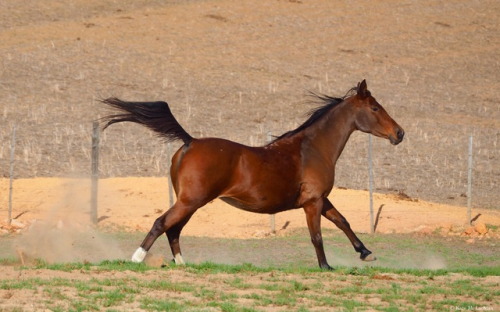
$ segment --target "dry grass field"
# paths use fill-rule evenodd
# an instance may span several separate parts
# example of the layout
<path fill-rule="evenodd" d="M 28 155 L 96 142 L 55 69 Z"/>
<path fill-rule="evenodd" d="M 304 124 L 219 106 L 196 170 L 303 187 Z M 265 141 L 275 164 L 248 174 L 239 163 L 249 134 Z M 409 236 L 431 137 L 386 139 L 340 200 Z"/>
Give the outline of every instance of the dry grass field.
<path fill-rule="evenodd" d="M 475 207 L 498 208 L 500 110 L 498 53 L 500 4 L 496 1 L 358 1 L 354 4 L 342 1 L 309 0 L 235 1 L 222 0 L 162 1 L 92 1 L 74 0 L 67 2 L 45 0 L 25 1 L 3 0 L 0 4 L 0 176 L 8 176 L 11 131 L 16 125 L 15 177 L 88 176 L 89 170 L 91 121 L 107 113 L 96 99 L 117 96 L 129 100 L 166 100 L 183 126 L 196 137 L 218 136 L 253 145 L 265 143 L 267 132 L 277 135 L 298 126 L 312 105 L 307 103 L 307 90 L 340 96 L 365 77 L 371 91 L 407 132 L 406 140 L 396 148 L 381 139 L 374 139 L 375 186 L 378 192 L 403 192 L 411 197 L 460 205 L 466 204 L 467 148 L 469 134 L 474 136 L 474 166 L 473 203 Z M 102 137 L 101 170 L 103 176 L 164 176 L 167 170 L 166 146 L 146 130 L 131 124 L 111 127 Z M 338 163 L 337 186 L 365 189 L 367 185 L 366 134 L 355 133 Z"/>

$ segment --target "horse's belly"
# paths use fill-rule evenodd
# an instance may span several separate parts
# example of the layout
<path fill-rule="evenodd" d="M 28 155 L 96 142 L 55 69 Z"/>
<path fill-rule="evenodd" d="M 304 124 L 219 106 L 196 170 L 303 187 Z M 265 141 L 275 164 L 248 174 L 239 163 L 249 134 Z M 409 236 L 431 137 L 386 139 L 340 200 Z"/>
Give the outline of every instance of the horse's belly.
<path fill-rule="evenodd" d="M 220 197 L 221 200 L 234 207 L 247 211 L 256 213 L 260 213 L 271 214 L 296 208 L 294 200 L 286 200 L 274 201 L 263 198 L 259 200 L 247 199 L 243 199 L 232 197 Z"/>

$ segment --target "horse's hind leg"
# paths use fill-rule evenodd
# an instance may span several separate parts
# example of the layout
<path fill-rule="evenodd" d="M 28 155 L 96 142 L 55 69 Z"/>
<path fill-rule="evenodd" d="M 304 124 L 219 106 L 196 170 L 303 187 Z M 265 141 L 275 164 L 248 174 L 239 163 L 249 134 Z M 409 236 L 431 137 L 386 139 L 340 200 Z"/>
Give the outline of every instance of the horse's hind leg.
<path fill-rule="evenodd" d="M 183 221 L 172 227 L 166 231 L 166 235 L 168 239 L 171 250 L 174 257 L 175 264 L 185 264 L 184 259 L 183 261 L 179 240 L 180 234 L 183 228 L 187 223 L 189 220 L 191 216 L 186 217 Z"/>
<path fill-rule="evenodd" d="M 352 230 L 348 222 L 333 205 L 329 200 L 325 198 L 322 213 L 323 216 L 334 223 L 336 226 L 344 232 L 351 242 L 356 252 L 360 252 L 360 258 L 364 261 L 373 261 L 377 259 L 364 245 L 358 238 Z"/>
<path fill-rule="evenodd" d="M 195 207 L 195 208 L 184 205 L 177 201 L 171 208 L 160 217 L 156 219 L 151 229 L 139 247 L 132 256 L 132 262 L 142 262 L 151 247 L 158 237 L 172 229 L 175 234 L 175 228 L 179 228 L 177 236 L 177 248 L 178 246 L 178 237 L 182 228 L 193 214 L 199 207 Z M 169 240 L 170 242 L 170 235 Z"/>

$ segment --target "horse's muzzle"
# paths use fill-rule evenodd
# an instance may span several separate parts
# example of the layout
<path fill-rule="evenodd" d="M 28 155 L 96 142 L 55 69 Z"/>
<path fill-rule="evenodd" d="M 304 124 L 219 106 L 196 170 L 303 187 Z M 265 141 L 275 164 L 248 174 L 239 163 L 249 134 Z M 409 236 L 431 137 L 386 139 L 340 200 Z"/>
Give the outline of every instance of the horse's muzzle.
<path fill-rule="evenodd" d="M 389 136 L 389 141 L 390 139 L 391 144 L 396 145 L 397 145 L 403 140 L 404 136 L 405 133 L 403 129 L 399 128 L 396 132 L 396 137 L 392 136 L 393 135 Z"/>

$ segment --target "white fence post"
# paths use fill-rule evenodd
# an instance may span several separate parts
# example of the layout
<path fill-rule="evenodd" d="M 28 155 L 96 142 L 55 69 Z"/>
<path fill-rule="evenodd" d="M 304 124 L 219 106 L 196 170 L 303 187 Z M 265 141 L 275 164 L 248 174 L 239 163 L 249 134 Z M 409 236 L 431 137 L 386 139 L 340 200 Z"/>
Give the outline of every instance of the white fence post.
<path fill-rule="evenodd" d="M 169 167 L 167 176 L 168 180 L 168 185 L 169 203 L 169 210 L 173 205 L 173 188 L 170 170 L 170 167 Z M 167 157 L 168 161 L 170 161 L 172 156 L 172 146 L 170 142 L 168 143 L 167 144 Z"/>
<path fill-rule="evenodd" d="M 91 218 L 91 222 L 96 225 L 98 221 L 98 212 L 97 214 L 98 206 L 98 189 L 99 171 L 98 167 L 99 163 L 99 154 L 100 134 L 99 123 L 96 121 L 93 122 L 92 141 L 92 156 L 91 173 L 91 213 L 90 211 Z"/>
<path fill-rule="evenodd" d="M 368 134 L 368 159 L 369 181 L 369 198 L 370 220 L 370 231 L 373 235 L 375 231 L 374 222 L 373 199 L 373 186 L 374 182 L 373 173 L 372 149 L 372 136 Z"/>
<path fill-rule="evenodd" d="M 271 233 L 275 233 L 276 232 L 275 223 L 275 214 L 271 214 L 270 217 L 270 229 Z M 272 136 L 270 131 L 268 131 L 267 134 L 267 143 L 270 143 L 272 140 Z"/>

